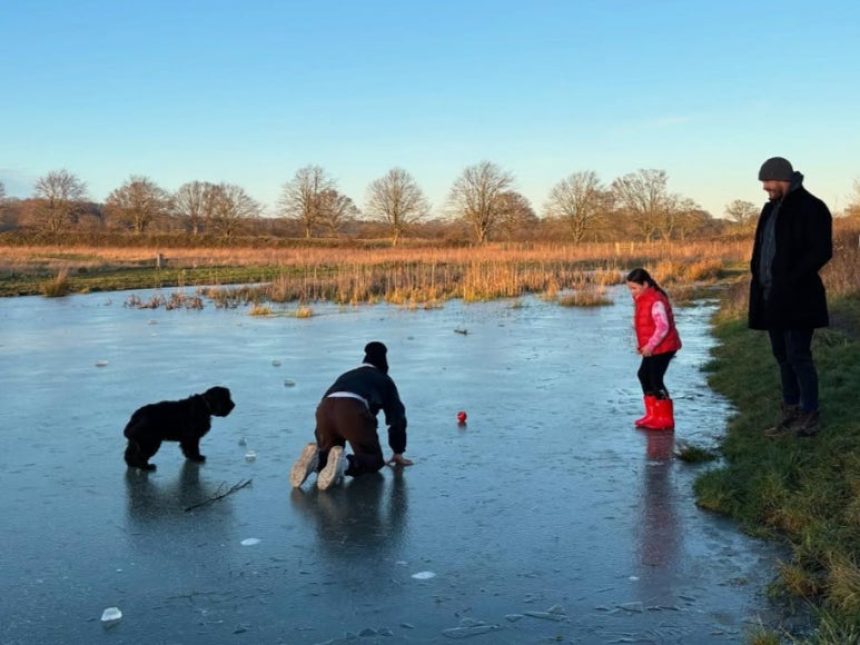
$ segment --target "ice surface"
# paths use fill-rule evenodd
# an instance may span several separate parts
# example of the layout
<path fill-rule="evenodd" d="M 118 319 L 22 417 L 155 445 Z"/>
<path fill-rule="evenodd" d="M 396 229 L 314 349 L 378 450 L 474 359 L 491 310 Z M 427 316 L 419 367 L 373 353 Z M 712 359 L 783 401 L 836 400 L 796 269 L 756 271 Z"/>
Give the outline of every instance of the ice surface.
<path fill-rule="evenodd" d="M 698 468 L 672 459 L 674 438 L 707 445 L 723 428 L 729 407 L 709 390 L 699 367 L 708 359 L 710 307 L 681 308 L 676 314 L 684 345 L 668 370 L 666 382 L 676 399 L 676 435 L 636 432 L 631 422 L 641 414 L 629 295 L 618 289 L 616 306 L 581 311 L 526 297 L 518 309 L 503 301 L 414 311 L 387 306 L 342 307 L 314 304 L 314 318 L 250 317 L 245 309 L 140 310 L 104 304 L 104 294 L 0 300 L 0 394 L 3 398 L 0 516 L 9 519 L 0 556 L 1 642 L 5 645 L 76 642 L 234 644 L 239 628 L 246 642 L 306 644 L 344 641 L 344 633 L 376 628 L 369 641 L 425 643 L 463 637 L 486 643 L 609 642 L 626 633 L 641 643 L 739 643 L 745 621 L 769 616 L 762 590 L 773 574 L 774 551 L 768 544 L 746 538 L 732 524 L 696 509 L 691 488 Z M 357 479 L 320 494 L 312 484 L 293 491 L 288 482 L 290 466 L 313 435 L 315 405 L 336 376 L 359 363 L 369 340 L 382 340 L 409 419 L 407 453 L 417 465 Z M 145 403 L 190 396 L 214 385 L 230 386 L 237 408 L 226 418 L 215 418 L 201 445 L 205 464 L 188 463 L 175 443 L 164 443 L 153 459 L 157 472 L 126 470 L 122 430 L 132 412 Z M 93 599 L 107 599 L 135 616 L 105 634 L 93 617 Z M 252 472 L 254 486 L 186 512 Z M 289 367 L 291 387 L 285 387 L 284 373 L 267 365 L 274 355 Z M 265 458 L 246 463 L 242 436 Z M 458 429 L 453 413 L 468 409 L 469 429 Z M 423 584 L 409 576 L 431 570 L 437 578 Z M 624 603 L 643 603 L 643 612 L 619 609 Z M 241 545 L 250 535 L 262 542 L 256 549 Z M 382 449 L 390 455 L 380 414 Z M 94 369 L 94 360 L 109 361 L 110 369 Z M 114 304 L 131 294 L 112 294 Z"/>

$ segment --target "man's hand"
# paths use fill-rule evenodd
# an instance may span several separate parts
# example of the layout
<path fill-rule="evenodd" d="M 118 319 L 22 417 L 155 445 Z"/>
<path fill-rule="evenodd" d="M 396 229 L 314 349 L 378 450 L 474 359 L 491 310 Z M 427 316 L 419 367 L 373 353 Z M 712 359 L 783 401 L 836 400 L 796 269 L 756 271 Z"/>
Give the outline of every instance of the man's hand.
<path fill-rule="evenodd" d="M 386 463 L 391 466 L 409 466 L 413 465 L 413 461 L 404 457 L 400 454 L 395 453 Z"/>

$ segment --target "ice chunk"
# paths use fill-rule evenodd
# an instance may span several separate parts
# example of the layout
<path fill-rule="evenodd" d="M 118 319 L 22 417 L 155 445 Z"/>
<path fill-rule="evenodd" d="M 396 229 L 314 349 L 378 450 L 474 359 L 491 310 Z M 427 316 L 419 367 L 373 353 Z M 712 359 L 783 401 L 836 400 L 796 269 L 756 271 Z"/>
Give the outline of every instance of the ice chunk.
<path fill-rule="evenodd" d="M 285 387 L 294 387 L 296 384 L 296 382 L 290 379 L 285 379 L 284 384 Z"/>
<path fill-rule="evenodd" d="M 638 602 L 631 602 L 619 604 L 618 607 L 623 610 L 628 612 L 635 613 L 642 613 L 644 610 L 644 603 L 636 601 Z"/>
<path fill-rule="evenodd" d="M 275 367 L 279 367 L 282 365 L 281 361 L 276 359 L 272 361 L 272 365 Z"/>
<path fill-rule="evenodd" d="M 413 579 L 421 580 L 425 580 L 433 578 L 437 575 L 433 572 L 429 571 L 421 571 L 411 575 Z"/>
<path fill-rule="evenodd" d="M 489 632 L 500 630 L 501 626 L 493 624 L 487 624 L 477 620 L 475 623 L 463 626 L 443 630 L 442 634 L 448 638 L 455 639 L 464 639 L 485 634 Z"/>
<path fill-rule="evenodd" d="M 249 462 L 251 462 L 255 461 L 256 457 L 256 452 L 253 450 L 248 450 L 245 455 L 245 460 Z"/>
<path fill-rule="evenodd" d="M 241 545 L 246 546 L 253 546 L 259 544 L 261 540 L 257 538 L 246 538 L 241 541 Z"/>
<path fill-rule="evenodd" d="M 100 368 L 108 366 L 109 362 L 106 360 L 100 360 L 96 361 L 95 366 Z"/>
<path fill-rule="evenodd" d="M 107 607 L 103 612 L 100 620 L 104 623 L 113 623 L 119 621 L 122 617 L 122 613 L 119 608 L 115 607 Z"/>

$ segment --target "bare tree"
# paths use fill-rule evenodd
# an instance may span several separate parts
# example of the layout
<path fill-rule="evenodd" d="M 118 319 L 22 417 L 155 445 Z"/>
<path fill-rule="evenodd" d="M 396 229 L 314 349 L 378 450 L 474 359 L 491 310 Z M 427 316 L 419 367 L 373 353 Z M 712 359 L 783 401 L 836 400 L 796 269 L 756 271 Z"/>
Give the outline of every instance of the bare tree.
<path fill-rule="evenodd" d="M 332 236 L 337 236 L 343 226 L 348 220 L 356 218 L 359 214 L 359 210 L 355 205 L 352 199 L 332 188 L 330 188 L 320 193 L 319 200 L 320 223 L 326 226 L 329 230 Z"/>
<path fill-rule="evenodd" d="M 1 204 L 6 201 L 5 200 L 6 196 L 5 186 L 1 181 L 0 183 L 0 204 Z"/>
<path fill-rule="evenodd" d="M 594 171 L 584 171 L 574 173 L 563 179 L 553 187 L 544 209 L 547 216 L 557 218 L 565 223 L 574 242 L 580 243 L 588 231 L 592 229 L 600 216 L 604 215 L 612 199 Z"/>
<path fill-rule="evenodd" d="M 191 230 L 192 235 L 198 235 L 204 221 L 211 219 L 215 200 L 216 184 L 195 180 L 184 184 L 177 190 L 173 197 L 173 209 L 175 214 L 187 220 Z"/>
<path fill-rule="evenodd" d="M 690 237 L 703 232 L 709 229 L 714 221 L 712 215 L 691 198 L 679 198 L 675 206 L 674 223 L 673 233 L 682 241 Z"/>
<path fill-rule="evenodd" d="M 760 209 L 754 203 L 744 200 L 737 199 L 729 203 L 725 208 L 725 213 L 730 220 L 744 228 L 748 228 L 754 225 Z"/>
<path fill-rule="evenodd" d="M 108 196 L 105 205 L 109 218 L 128 227 L 136 234 L 140 235 L 148 229 L 152 223 L 164 217 L 168 214 L 171 204 L 170 195 L 147 177 L 139 176 L 133 176 Z"/>
<path fill-rule="evenodd" d="M 518 192 L 514 191 L 506 191 L 498 195 L 498 208 L 499 212 L 497 228 L 508 240 L 527 237 L 528 233 L 534 230 L 539 221 L 528 199 Z"/>
<path fill-rule="evenodd" d="M 502 170 L 495 164 L 485 161 L 473 166 L 467 167 L 453 185 L 450 194 L 449 200 L 455 211 L 472 227 L 477 243 L 484 243 L 498 221 L 500 209 L 499 195 L 507 190 L 513 183 L 513 175 Z"/>
<path fill-rule="evenodd" d="M 853 183 L 853 194 L 849 197 L 850 201 L 845 210 L 845 214 L 850 217 L 855 217 L 860 216 L 860 179 L 855 179 Z"/>
<path fill-rule="evenodd" d="M 366 210 L 374 218 L 387 224 L 392 238 L 392 245 L 395 246 L 408 227 L 426 216 L 430 211 L 429 203 L 413 178 L 405 169 L 393 168 L 384 176 L 372 182 L 369 187 Z"/>
<path fill-rule="evenodd" d="M 306 239 L 311 237 L 312 232 L 322 221 L 321 196 L 325 191 L 335 189 L 335 183 L 320 166 L 310 165 L 298 170 L 293 178 L 283 185 L 280 201 L 281 214 L 285 217 L 300 222 L 304 230 Z"/>
<path fill-rule="evenodd" d="M 210 226 L 225 238 L 230 238 L 238 232 L 244 221 L 258 216 L 262 210 L 260 204 L 248 195 L 242 187 L 232 184 L 221 183 L 214 187 L 210 194 L 211 203 Z"/>
<path fill-rule="evenodd" d="M 611 188 L 617 204 L 630 219 L 635 228 L 646 241 L 651 241 L 656 235 L 671 236 L 677 197 L 668 193 L 667 188 L 668 176 L 664 170 L 650 169 L 641 169 L 634 173 L 630 173 L 614 180 Z"/>
<path fill-rule="evenodd" d="M 37 180 L 34 187 L 34 196 L 38 201 L 35 210 L 35 215 L 39 224 L 46 230 L 52 233 L 57 233 L 65 229 L 71 224 L 75 223 L 86 196 L 86 185 L 72 173 L 64 169 L 57 171 L 52 171 Z"/>

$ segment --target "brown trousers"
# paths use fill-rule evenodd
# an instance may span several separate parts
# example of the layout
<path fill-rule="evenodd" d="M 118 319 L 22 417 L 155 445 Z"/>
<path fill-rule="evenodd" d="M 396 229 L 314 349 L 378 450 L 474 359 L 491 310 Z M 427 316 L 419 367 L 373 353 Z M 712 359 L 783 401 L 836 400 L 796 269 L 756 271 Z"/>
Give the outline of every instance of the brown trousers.
<path fill-rule="evenodd" d="M 384 460 L 376 429 L 377 423 L 376 419 L 361 401 L 350 398 L 324 398 L 318 406 L 316 412 L 316 427 L 315 434 L 319 450 L 319 470 L 325 466 L 329 450 L 336 445 L 343 446 L 348 442 L 353 451 L 346 474 L 353 477 L 363 474 L 379 471 L 384 465 Z"/>

